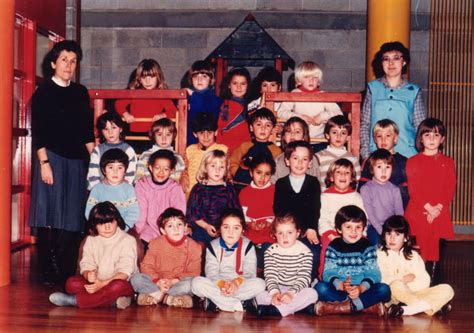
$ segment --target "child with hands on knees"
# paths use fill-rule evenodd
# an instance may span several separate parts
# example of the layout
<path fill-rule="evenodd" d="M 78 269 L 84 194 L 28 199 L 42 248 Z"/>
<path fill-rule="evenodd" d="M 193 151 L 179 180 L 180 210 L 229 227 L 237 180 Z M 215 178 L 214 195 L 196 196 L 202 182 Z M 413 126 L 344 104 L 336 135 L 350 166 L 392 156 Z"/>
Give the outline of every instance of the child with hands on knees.
<path fill-rule="evenodd" d="M 318 151 L 315 155 L 318 162 L 319 170 L 319 178 L 322 192 L 326 189 L 326 185 L 325 180 L 327 176 L 327 173 L 330 167 L 336 159 L 344 158 L 352 162 L 357 181 L 360 177 L 360 169 L 359 158 L 348 152 L 345 146 L 352 131 L 352 126 L 348 118 L 342 115 L 338 115 L 329 119 L 324 127 L 324 137 L 328 140 L 329 144 L 326 149 Z"/>
<path fill-rule="evenodd" d="M 278 118 L 288 119 L 295 115 L 303 119 L 308 125 L 310 130 L 309 134 L 311 139 L 324 139 L 324 126 L 331 117 L 338 115 L 343 115 L 337 103 L 317 102 L 284 102 L 278 110 Z M 320 84 L 322 83 L 323 73 L 319 65 L 311 61 L 306 61 L 299 64 L 296 68 L 295 73 L 296 88 L 291 93 L 298 93 L 302 92 L 309 93 L 321 93 Z M 326 143 L 314 144 L 314 150 L 318 151 L 325 148 L 327 145 Z"/>
<path fill-rule="evenodd" d="M 408 192 L 407 183 L 406 166 L 407 158 L 394 150 L 396 143 L 397 145 L 399 134 L 399 129 L 396 123 L 388 119 L 381 119 L 375 125 L 373 131 L 373 136 L 377 149 L 386 149 L 392 154 L 393 158 L 392 172 L 389 179 L 391 183 L 395 185 L 399 188 L 403 202 L 403 207 L 406 208 L 409 199 Z M 369 180 L 373 178 L 370 169 L 370 163 L 368 163 L 368 159 L 366 159 L 363 164 L 361 175 L 358 185 L 358 189 L 360 192 L 361 187 Z"/>
<path fill-rule="evenodd" d="M 400 189 L 389 181 L 392 172 L 393 160 L 393 156 L 388 150 L 382 149 L 378 149 L 371 154 L 368 161 L 373 178 L 362 187 L 360 191 L 368 219 L 367 235 L 370 242 L 375 245 L 380 244 L 380 236 L 382 233 L 382 227 L 385 220 L 392 215 L 403 215 L 403 204 Z"/>
<path fill-rule="evenodd" d="M 100 169 L 105 178 L 102 182 L 94 186 L 91 191 L 86 205 L 85 216 L 88 218 L 93 207 L 100 202 L 108 201 L 114 204 L 119 211 L 125 222 L 126 230 L 133 228 L 139 218 L 140 210 L 133 186 L 124 180 L 125 174 L 129 163 L 128 156 L 121 149 L 113 148 L 108 150 L 101 156 L 100 163 Z"/>
<path fill-rule="evenodd" d="M 276 215 L 283 215 L 290 212 L 299 222 L 301 226 L 301 241 L 312 250 L 314 263 L 311 275 L 313 280 L 317 274 L 318 261 L 320 254 L 320 246 L 317 231 L 321 204 L 320 197 L 321 195 L 319 182 L 317 178 L 305 173 L 311 166 L 313 154 L 311 145 L 305 141 L 294 141 L 289 144 L 285 151 L 285 161 L 290 170 L 290 174 L 287 176 L 278 180 L 275 185 L 275 195 L 273 207 Z"/>
<path fill-rule="evenodd" d="M 211 150 L 206 153 L 203 158 L 200 165 L 197 176 L 198 183 L 193 188 L 190 194 L 188 202 L 187 220 L 193 229 L 192 238 L 203 245 L 208 243 L 218 235 L 216 226 L 220 215 L 225 208 L 241 209 L 237 195 L 232 184 L 228 182 L 230 180 L 229 161 L 225 153 L 220 150 Z"/>
<path fill-rule="evenodd" d="M 335 219 L 336 228 L 341 237 L 334 239 L 327 248 L 322 279 L 315 287 L 320 300 L 315 307 L 316 315 L 320 316 L 330 314 L 348 314 L 361 311 L 381 316 L 386 312 L 383 303 L 390 300 L 390 288 L 385 284 L 381 282 L 381 275 L 377 263 L 376 248 L 362 235 L 367 223 L 367 219 L 363 210 L 356 206 L 350 205 L 341 208 L 337 213 Z"/>
<path fill-rule="evenodd" d="M 222 99 L 216 96 L 213 87 L 215 81 L 214 76 L 214 72 L 211 64 L 206 61 L 201 60 L 194 62 L 188 72 L 188 84 L 193 88 L 187 89 L 190 96 L 189 99 L 188 122 L 187 141 L 187 145 L 196 144 L 198 141 L 193 133 L 192 126 L 195 116 L 200 113 L 207 112 L 211 113 L 214 119 L 218 119 L 219 114 L 222 103 Z"/>
<path fill-rule="evenodd" d="M 454 235 L 450 214 L 449 206 L 454 196 L 456 187 L 456 177 L 454 160 L 441 153 L 446 135 L 446 129 L 444 125 L 439 119 L 427 118 L 420 125 L 417 132 L 416 143 L 419 153 L 408 159 L 407 166 L 408 188 L 410 199 L 404 215 L 409 222 L 413 233 L 420 248 L 422 258 L 434 266 L 430 274 L 434 276 L 436 265 L 439 261 L 439 245 L 440 239 L 452 239 Z"/>
<path fill-rule="evenodd" d="M 115 109 L 124 119 L 126 123 L 130 124 L 130 132 L 134 135 L 147 135 L 152 122 L 144 121 L 137 121 L 136 118 L 152 118 L 153 122 L 165 117 L 172 118 L 176 116 L 177 109 L 171 100 L 165 99 L 153 100 L 155 99 L 134 99 L 130 100 L 117 100 L 115 103 Z M 148 90 L 161 89 L 168 89 L 163 72 L 158 62 L 154 59 L 143 59 L 137 66 L 132 79 L 129 83 L 127 88 L 131 90 L 140 89 Z M 149 147 L 147 141 L 143 144 L 137 144 L 137 150 L 140 153 Z"/>
<path fill-rule="evenodd" d="M 135 188 L 140 210 L 140 217 L 135 228 L 146 248 L 149 242 L 160 235 L 159 227 L 156 222 L 161 214 L 169 207 L 173 207 L 186 212 L 186 199 L 183 191 L 180 185 L 170 177 L 176 166 L 177 161 L 175 154 L 171 151 L 164 148 L 153 153 L 150 157 L 148 166 L 151 176 L 143 178 L 137 182 Z"/>
<path fill-rule="evenodd" d="M 281 148 L 284 152 L 275 158 L 276 168 L 275 173 L 271 179 L 272 183 L 275 184 L 277 180 L 286 176 L 289 175 L 290 171 L 285 161 L 285 151 L 289 143 L 295 141 L 303 141 L 310 142 L 309 133 L 309 128 L 306 122 L 302 119 L 298 117 L 294 116 L 287 120 L 283 126 L 281 137 Z M 319 171 L 318 162 L 313 154 L 311 165 L 307 172 L 310 175 L 319 178 Z"/>
<path fill-rule="evenodd" d="M 242 188 L 250 184 L 252 179 L 249 170 L 249 165 L 255 156 L 260 155 L 266 155 L 272 158 L 274 158 L 281 154 L 281 149 L 268 140 L 276 123 L 276 118 L 271 110 L 264 108 L 260 108 L 250 115 L 248 120 L 250 132 L 252 136 L 252 141 L 242 143 L 237 149 L 235 149 L 230 159 L 231 172 L 233 176 L 234 185 L 240 190 Z"/>
<path fill-rule="evenodd" d="M 128 144 L 123 141 L 123 129 L 125 124 L 117 113 L 113 112 L 104 112 L 97 120 L 96 126 L 98 131 L 101 143 L 94 148 L 91 154 L 90 159 L 89 168 L 87 176 L 88 186 L 89 191 L 103 179 L 103 174 L 101 174 L 100 163 L 101 157 L 108 149 L 117 148 L 123 150 L 127 155 L 129 160 L 125 175 L 125 180 L 132 186 L 135 177 L 137 158 L 134 149 Z"/>
<path fill-rule="evenodd" d="M 92 208 L 88 222 L 88 228 L 89 234 L 84 243 L 82 257 L 79 264 L 80 276 L 69 277 L 65 286 L 66 293 L 56 292 L 49 296 L 49 301 L 58 306 L 76 306 L 80 308 L 90 308 L 114 305 L 122 310 L 130 305 L 133 294 L 133 290 L 128 280 L 134 273 L 138 272 L 137 261 L 137 244 L 134 237 L 124 232 L 125 223 L 116 207 L 112 203 L 105 201 L 98 204 Z"/>
<path fill-rule="evenodd" d="M 198 143 L 188 146 L 185 153 L 186 169 L 182 176 L 181 183 L 187 197 L 188 197 L 194 185 L 198 182 L 197 177 L 200 165 L 203 158 L 206 153 L 213 150 L 220 150 L 227 154 L 228 147 L 222 144 L 216 143 L 217 129 L 217 125 L 216 118 L 210 113 L 207 112 L 197 113 L 192 122 L 192 129 L 193 135 L 198 141 Z"/>
<path fill-rule="evenodd" d="M 200 275 L 201 265 L 201 247 L 186 235 L 187 224 L 183 212 L 177 209 L 169 207 L 160 216 L 157 223 L 163 236 L 154 239 L 150 242 L 148 250 L 140 266 L 140 273 L 134 275 L 130 281 L 135 291 L 139 293 L 137 301 L 138 305 L 154 305 L 161 302 L 169 306 L 191 308 L 193 304 L 191 293 L 191 281 L 193 277 Z"/>
<path fill-rule="evenodd" d="M 218 141 L 228 147 L 230 156 L 233 152 L 242 142 L 250 141 L 251 137 L 248 128 L 247 120 L 248 116 L 247 101 L 247 97 L 248 87 L 250 83 L 250 74 L 246 68 L 238 67 L 230 70 L 226 77 L 222 83 L 221 96 L 224 100 L 219 114 L 218 123 Z"/>
<path fill-rule="evenodd" d="M 170 177 L 174 180 L 178 182 L 180 181 L 180 177 L 185 168 L 185 163 L 183 157 L 174 151 L 173 145 L 177 134 L 177 130 L 174 122 L 168 118 L 162 118 L 152 123 L 152 125 L 149 134 L 150 139 L 154 141 L 153 147 L 145 151 L 141 154 L 137 164 L 135 182 L 142 178 L 150 176 L 148 165 L 150 156 L 155 152 L 161 149 L 166 149 L 174 152 L 177 162 L 175 169 Z"/>
<path fill-rule="evenodd" d="M 278 316 L 285 317 L 298 311 L 306 309 L 310 314 L 314 314 L 313 307 L 318 298 L 316 291 L 310 287 L 313 261 L 313 256 L 308 247 L 298 240 L 301 231 L 299 227 L 296 219 L 293 215 L 288 213 L 282 216 L 277 216 L 274 221 L 273 226 L 273 233 L 278 243 L 273 244 L 265 251 L 264 262 L 264 274 L 267 291 L 262 293 L 257 296 L 258 309 L 258 316 Z"/>
<path fill-rule="evenodd" d="M 402 216 L 391 216 L 385 222 L 382 230 L 381 247 L 377 252 L 377 259 L 382 275 L 382 281 L 390 286 L 392 297 L 388 311 L 388 315 L 392 317 L 397 317 L 403 315 L 414 315 L 423 312 L 431 316 L 436 313 L 443 315 L 448 313 L 451 309 L 450 302 L 454 296 L 453 288 L 447 284 L 439 284 L 430 288 L 430 278 L 425 269 L 424 263 L 416 248 L 414 241 L 410 234 L 410 228 L 407 220 Z"/>
<path fill-rule="evenodd" d="M 233 208 L 223 210 L 216 227 L 219 231 L 220 237 L 213 240 L 206 246 L 205 277 L 195 277 L 192 282 L 192 291 L 194 295 L 205 298 L 204 303 L 204 311 L 215 312 L 219 310 L 231 312 L 240 311 L 256 312 L 256 303 L 254 297 L 265 290 L 265 282 L 261 279 L 256 277 L 257 262 L 254 244 L 242 235 L 246 226 L 242 212 L 238 209 Z"/>

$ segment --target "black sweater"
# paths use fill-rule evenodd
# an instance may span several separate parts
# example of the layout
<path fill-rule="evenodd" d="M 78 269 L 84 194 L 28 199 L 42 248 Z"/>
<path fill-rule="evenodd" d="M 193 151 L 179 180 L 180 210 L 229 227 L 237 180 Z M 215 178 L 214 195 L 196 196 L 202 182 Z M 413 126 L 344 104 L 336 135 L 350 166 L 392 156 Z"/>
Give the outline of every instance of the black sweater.
<path fill-rule="evenodd" d="M 89 97 L 87 89 L 82 85 L 71 82 L 68 87 L 62 87 L 58 85 L 51 80 L 48 80 L 36 90 L 32 98 L 32 129 L 33 147 L 36 151 L 41 148 L 45 148 L 57 154 L 67 158 L 76 159 L 87 159 L 89 155 L 84 144 L 94 141 L 93 124 L 93 114 L 89 106 Z"/>

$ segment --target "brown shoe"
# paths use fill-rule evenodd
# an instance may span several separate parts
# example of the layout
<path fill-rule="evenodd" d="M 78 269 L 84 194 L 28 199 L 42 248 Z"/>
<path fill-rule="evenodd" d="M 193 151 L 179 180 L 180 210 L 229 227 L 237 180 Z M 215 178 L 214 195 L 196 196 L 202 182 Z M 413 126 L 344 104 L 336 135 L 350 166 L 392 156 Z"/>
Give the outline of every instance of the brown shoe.
<path fill-rule="evenodd" d="M 314 309 L 317 316 L 320 316 L 334 314 L 349 314 L 352 312 L 351 308 L 351 304 L 349 300 L 345 300 L 347 301 L 339 302 L 317 302 Z"/>
<path fill-rule="evenodd" d="M 376 315 L 380 317 L 383 317 L 385 313 L 385 306 L 382 304 L 384 303 L 378 303 L 362 310 L 362 312 Z"/>
<path fill-rule="evenodd" d="M 191 296 L 189 295 L 173 296 L 167 295 L 165 302 L 168 306 L 174 307 L 187 308 L 192 308 L 193 306 L 193 301 Z"/>

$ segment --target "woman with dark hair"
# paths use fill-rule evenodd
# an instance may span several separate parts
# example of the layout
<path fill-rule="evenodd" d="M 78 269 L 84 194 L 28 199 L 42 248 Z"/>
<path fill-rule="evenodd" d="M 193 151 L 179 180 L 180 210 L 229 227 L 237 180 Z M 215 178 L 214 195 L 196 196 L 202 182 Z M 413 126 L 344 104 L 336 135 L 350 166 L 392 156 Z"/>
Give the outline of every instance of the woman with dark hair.
<path fill-rule="evenodd" d="M 394 121 L 397 125 L 400 131 L 395 151 L 408 158 L 416 154 L 415 142 L 416 130 L 418 126 L 426 117 L 426 110 L 423 103 L 421 89 L 416 85 L 410 82 L 405 78 L 410 60 L 409 50 L 401 43 L 397 41 L 383 44 L 375 56 L 372 65 L 375 74 L 377 79 L 368 83 L 367 90 L 361 113 L 361 126 L 360 130 L 361 140 L 361 158 L 367 158 L 369 154 L 377 149 L 372 136 L 373 129 L 378 120 L 387 119 Z"/>
<path fill-rule="evenodd" d="M 82 58 L 82 50 L 75 41 L 65 40 L 56 44 L 46 56 L 43 62 L 45 81 L 35 92 L 32 98 L 32 142 L 34 153 L 31 207 L 29 225 L 35 229 L 38 237 L 38 254 L 45 282 L 59 283 L 75 272 L 75 261 L 80 235 L 84 230 L 85 221 L 83 214 L 85 208 L 87 163 L 94 145 L 93 116 L 89 106 L 89 95 L 85 87 L 72 81 L 77 65 Z"/>

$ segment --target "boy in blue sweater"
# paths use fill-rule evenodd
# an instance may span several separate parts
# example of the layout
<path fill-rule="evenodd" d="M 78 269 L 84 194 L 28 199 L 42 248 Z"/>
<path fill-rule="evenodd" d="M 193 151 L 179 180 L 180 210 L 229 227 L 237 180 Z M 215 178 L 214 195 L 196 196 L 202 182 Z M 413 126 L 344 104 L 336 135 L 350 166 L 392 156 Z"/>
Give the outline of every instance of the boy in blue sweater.
<path fill-rule="evenodd" d="M 330 244 L 326 252 L 324 269 L 322 275 L 322 280 L 315 287 L 320 300 L 315 307 L 315 313 L 319 316 L 330 314 L 348 314 L 361 311 L 383 316 L 385 312 L 384 302 L 389 302 L 391 295 L 389 285 L 381 283 L 381 274 L 377 265 L 376 248 L 362 235 L 367 223 L 367 218 L 363 210 L 356 206 L 350 205 L 341 208 L 337 213 L 335 219 L 335 226 L 341 237 L 333 240 Z"/>

